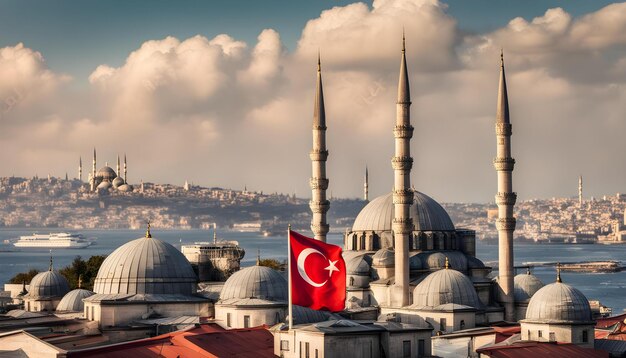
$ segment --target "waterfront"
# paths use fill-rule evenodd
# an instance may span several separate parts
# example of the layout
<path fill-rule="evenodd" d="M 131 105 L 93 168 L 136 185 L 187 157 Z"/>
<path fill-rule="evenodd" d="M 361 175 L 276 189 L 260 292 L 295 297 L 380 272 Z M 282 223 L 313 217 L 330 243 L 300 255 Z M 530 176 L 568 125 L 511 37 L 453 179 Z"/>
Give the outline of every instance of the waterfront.
<path fill-rule="evenodd" d="M 561 261 L 565 262 L 595 260 L 618 260 L 624 266 L 626 255 L 626 245 L 541 245 L 515 244 L 515 265 L 536 264 Z M 613 273 L 584 273 L 562 272 L 563 280 L 582 291 L 590 299 L 598 299 L 605 305 L 613 308 L 614 315 L 626 309 L 626 271 Z M 85 249 L 53 249 L 54 264 L 56 268 L 67 266 L 77 254 L 84 258 L 94 255 L 107 255 L 124 243 L 143 236 L 144 230 L 83 230 L 84 237 L 98 237 L 96 243 Z M 4 283 L 17 273 L 34 269 L 43 270 L 47 269 L 50 255 L 48 249 L 18 249 L 10 245 L 0 244 L 0 283 Z M 223 232 L 218 229 L 218 238 L 226 240 L 236 240 L 247 251 L 241 266 L 252 266 L 256 260 L 257 250 L 261 250 L 261 257 L 268 258 L 286 259 L 286 237 L 265 237 L 256 233 Z M 169 242 L 179 248 L 182 240 L 183 244 L 198 241 L 212 241 L 212 232 L 205 230 L 164 230 L 154 229 L 152 233 L 155 238 Z M 477 242 L 477 256 L 488 265 L 496 266 L 498 247 Z M 7 239 L 14 239 L 22 235 L 33 234 L 34 229 L 1 229 L 0 234 L 0 243 Z M 545 283 L 552 283 L 555 278 L 554 267 L 538 267 L 532 271 Z M 339 245 L 342 240 L 340 234 L 331 234 L 328 241 Z M 63 230 L 47 230 L 39 229 L 39 233 Z M 10 252 L 4 250 L 16 250 Z"/>

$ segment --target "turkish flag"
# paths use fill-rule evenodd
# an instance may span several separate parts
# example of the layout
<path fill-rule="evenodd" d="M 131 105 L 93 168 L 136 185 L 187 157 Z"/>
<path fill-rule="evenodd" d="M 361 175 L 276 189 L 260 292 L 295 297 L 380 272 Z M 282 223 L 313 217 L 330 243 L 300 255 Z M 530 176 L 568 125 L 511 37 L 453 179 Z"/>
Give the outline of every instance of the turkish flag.
<path fill-rule="evenodd" d="M 303 236 L 290 230 L 290 245 L 291 249 L 290 256 L 291 263 L 290 267 L 292 295 L 292 304 L 308 307 L 315 310 L 324 310 L 334 312 L 341 311 L 345 308 L 346 285 L 346 266 L 341 254 L 341 247 Z"/>

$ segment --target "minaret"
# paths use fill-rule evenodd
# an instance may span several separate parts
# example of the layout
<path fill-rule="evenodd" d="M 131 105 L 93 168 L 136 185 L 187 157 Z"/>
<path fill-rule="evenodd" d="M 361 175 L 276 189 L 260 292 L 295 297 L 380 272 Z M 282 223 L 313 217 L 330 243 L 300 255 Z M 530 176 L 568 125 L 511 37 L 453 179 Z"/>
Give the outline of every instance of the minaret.
<path fill-rule="evenodd" d="M 313 148 L 309 155 L 312 162 L 312 176 L 310 180 L 310 186 L 312 190 L 312 198 L 310 202 L 310 206 L 312 213 L 311 229 L 314 234 L 315 239 L 325 242 L 329 227 L 326 218 L 326 214 L 329 209 L 330 204 L 326 197 L 326 191 L 330 182 L 326 177 L 326 163 L 328 155 L 326 148 L 326 140 L 325 136 L 326 130 L 325 113 L 322 84 L 321 69 L 321 62 L 318 54 L 317 80 L 317 84 L 314 108 L 313 128 Z"/>
<path fill-rule="evenodd" d="M 499 273 L 498 284 L 500 288 L 500 301 L 504 304 L 506 321 L 515 321 L 514 302 L 513 292 L 514 288 L 514 270 L 513 235 L 516 224 L 516 220 L 513 215 L 513 211 L 517 196 L 512 189 L 512 172 L 514 168 L 515 161 L 511 156 L 511 141 L 512 127 L 510 121 L 508 99 L 503 57 L 501 52 L 501 64 L 495 129 L 497 138 L 497 155 L 494 161 L 494 166 L 497 172 L 498 184 L 498 191 L 495 198 L 498 209 L 498 217 L 496 223 L 499 239 Z"/>
<path fill-rule="evenodd" d="M 579 208 L 582 208 L 583 204 L 583 182 L 582 175 L 579 176 L 578 187 L 578 194 Z"/>
<path fill-rule="evenodd" d="M 96 150 L 94 146 L 93 158 L 92 167 L 91 180 L 90 185 L 91 183 L 91 191 L 95 191 L 96 187 L 96 182 L 95 184 L 96 178 Z"/>
<path fill-rule="evenodd" d="M 127 161 L 126 154 L 124 154 L 124 160 L 123 171 L 123 175 L 124 183 L 127 184 Z"/>
<path fill-rule="evenodd" d="M 410 175 L 413 159 L 410 155 L 410 142 L 414 129 L 410 122 L 410 90 L 405 51 L 405 39 L 403 33 L 400 72 L 399 76 L 396 123 L 394 129 L 395 143 L 395 155 L 392 159 L 392 166 L 394 170 L 394 185 L 393 196 L 394 210 L 393 229 L 395 256 L 395 285 L 391 300 L 393 307 L 401 307 L 409 304 L 409 267 L 408 262 L 409 238 L 413 229 L 413 224 L 410 215 L 410 207 L 413 202 L 413 191 L 411 190 Z"/>
<path fill-rule="evenodd" d="M 216 244 L 217 242 L 216 225 L 216 223 L 214 223 L 213 226 L 213 243 Z"/>
<path fill-rule="evenodd" d="M 82 181 L 82 157 L 79 157 L 79 161 L 78 174 L 78 178 L 81 183 Z"/>
<path fill-rule="evenodd" d="M 365 202 L 369 202 L 369 195 L 368 176 L 368 170 L 367 165 L 365 170 L 364 185 L 364 200 Z"/>
<path fill-rule="evenodd" d="M 116 172 L 117 176 L 120 176 L 120 158 L 118 153 L 117 157 L 117 161 Z"/>

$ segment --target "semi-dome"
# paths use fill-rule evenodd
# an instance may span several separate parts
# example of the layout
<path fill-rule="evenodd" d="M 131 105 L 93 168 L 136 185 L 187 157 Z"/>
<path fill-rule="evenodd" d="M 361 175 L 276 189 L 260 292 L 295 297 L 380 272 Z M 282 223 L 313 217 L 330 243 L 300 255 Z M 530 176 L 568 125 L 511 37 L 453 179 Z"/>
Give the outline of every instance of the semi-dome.
<path fill-rule="evenodd" d="M 419 270 L 423 269 L 423 263 L 421 257 L 420 258 L 419 254 L 417 254 L 410 257 L 409 258 L 409 270 Z"/>
<path fill-rule="evenodd" d="M 123 184 L 116 188 L 120 191 L 125 192 L 132 192 L 134 188 L 133 187 L 132 185 L 127 184 Z"/>
<path fill-rule="evenodd" d="M 94 291 L 99 294 L 179 294 L 190 295 L 196 292 L 196 276 L 189 262 L 182 253 L 170 244 L 153 238 L 148 233 L 145 237 L 128 242 L 117 249 L 105 259 L 98 272 L 94 285 Z"/>
<path fill-rule="evenodd" d="M 447 268 L 429 274 L 423 281 L 418 284 L 414 290 L 413 297 L 413 305 L 421 307 L 427 306 L 430 307 L 436 307 L 445 304 L 451 303 L 468 306 L 476 308 L 480 307 L 480 301 L 475 289 L 470 279 L 459 271 Z"/>
<path fill-rule="evenodd" d="M 525 321 L 543 323 L 588 323 L 593 321 L 589 302 L 582 292 L 571 286 L 560 282 L 556 282 L 545 286 L 537 291 L 531 298 L 526 313 Z"/>
<path fill-rule="evenodd" d="M 372 265 L 376 267 L 386 267 L 393 266 L 395 262 L 395 251 L 391 248 L 384 248 L 377 251 L 372 257 Z"/>
<path fill-rule="evenodd" d="M 119 176 L 114 179 L 113 178 L 112 184 L 114 188 L 117 188 L 124 184 L 124 180 L 120 177 Z"/>
<path fill-rule="evenodd" d="M 410 215 L 413 221 L 415 231 L 454 231 L 455 229 L 451 219 L 443 207 L 433 199 L 426 195 L 418 191 L 414 191 L 414 202 L 410 209 Z M 353 226 L 352 231 L 374 231 L 379 232 L 392 230 L 392 223 L 394 215 L 394 209 L 392 193 L 390 193 L 376 198 L 366 205 L 361 211 L 356 218 Z"/>
<path fill-rule="evenodd" d="M 243 299 L 254 298 L 272 301 L 287 301 L 288 297 L 288 291 L 287 280 L 278 272 L 268 267 L 256 265 L 257 266 L 248 267 L 240 270 L 231 275 L 225 283 L 220 294 L 220 300 L 233 299 Z"/>
<path fill-rule="evenodd" d="M 545 285 L 534 275 L 532 275 L 529 270 L 526 274 L 519 274 L 514 277 L 514 298 L 516 302 L 528 302 L 533 295 Z"/>
<path fill-rule="evenodd" d="M 100 178 L 103 180 L 107 180 L 111 182 L 117 177 L 116 173 L 112 168 L 108 166 L 105 166 L 101 168 L 96 172 L 96 177 Z"/>
<path fill-rule="evenodd" d="M 56 309 L 58 311 L 68 311 L 81 312 L 84 310 L 84 306 L 83 299 L 94 295 L 94 292 L 84 289 L 79 288 L 71 291 L 64 296 L 61 300 Z"/>
<path fill-rule="evenodd" d="M 346 262 L 346 270 L 348 275 L 369 276 L 370 272 L 370 266 L 365 257 L 365 255 L 360 255 L 362 256 L 357 256 L 352 258 Z"/>
<path fill-rule="evenodd" d="M 33 298 L 62 297 L 69 292 L 69 285 L 66 279 L 59 273 L 50 269 L 51 270 L 39 273 L 31 280 L 28 293 L 25 297 Z"/>
<path fill-rule="evenodd" d="M 97 189 L 108 189 L 112 187 L 112 184 L 108 181 L 102 181 L 97 187 Z"/>

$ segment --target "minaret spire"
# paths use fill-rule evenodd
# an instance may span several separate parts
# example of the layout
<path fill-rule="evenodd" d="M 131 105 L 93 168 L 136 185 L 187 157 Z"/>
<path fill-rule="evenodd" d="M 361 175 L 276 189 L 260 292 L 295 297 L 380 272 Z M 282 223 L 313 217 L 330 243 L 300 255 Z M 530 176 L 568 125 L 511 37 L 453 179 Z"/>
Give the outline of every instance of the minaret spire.
<path fill-rule="evenodd" d="M 503 55 L 501 51 L 501 58 L 500 75 L 495 128 L 497 140 L 497 155 L 494 161 L 494 166 L 497 172 L 498 184 L 498 191 L 495 198 L 498 209 L 498 217 L 496 224 L 499 240 L 499 274 L 498 283 L 500 291 L 500 301 L 504 304 L 506 321 L 515 321 L 514 302 L 513 292 L 514 288 L 514 268 L 513 235 L 517 221 L 513 215 L 513 211 L 517 196 L 512 189 L 512 177 L 515 161 L 511 156 L 511 141 L 512 127 L 510 121 L 508 100 Z"/>
<path fill-rule="evenodd" d="M 578 190 L 578 194 L 579 208 L 582 208 L 583 204 L 583 179 L 581 174 L 579 177 Z"/>
<path fill-rule="evenodd" d="M 329 230 L 329 226 L 327 223 L 326 214 L 329 209 L 330 204 L 326 197 L 329 181 L 326 177 L 326 164 L 328 153 L 326 146 L 326 127 L 322 80 L 321 71 L 321 60 L 318 52 L 317 77 L 317 82 L 314 109 L 313 126 L 313 148 L 309 155 L 312 162 L 312 176 L 310 180 L 310 185 L 312 192 L 312 198 L 310 202 L 310 206 L 312 213 L 311 229 L 316 240 L 326 241 L 326 236 Z"/>
<path fill-rule="evenodd" d="M 91 191 L 95 191 L 96 189 L 96 149 L 94 146 L 93 157 L 92 165 L 91 182 Z"/>
<path fill-rule="evenodd" d="M 368 168 L 367 165 L 365 169 L 364 186 L 364 200 L 365 202 L 369 202 L 369 192 L 368 173 Z"/>
<path fill-rule="evenodd" d="M 392 165 L 394 172 L 393 200 L 394 206 L 393 232 L 395 255 L 395 283 L 392 294 L 392 307 L 402 307 L 409 304 L 409 260 L 408 256 L 410 235 L 413 230 L 413 224 L 410 214 L 410 207 L 413 202 L 413 191 L 411 190 L 410 175 L 413 159 L 410 155 L 410 143 L 414 129 L 410 122 L 410 89 L 406 58 L 405 36 L 403 32 L 400 70 L 398 87 L 397 110 L 396 122 L 394 130 L 395 142 L 395 155 L 392 159 Z"/>
<path fill-rule="evenodd" d="M 120 166 L 121 168 L 120 162 L 120 158 L 118 153 L 117 158 L 116 174 L 119 176 L 120 176 Z"/>
<path fill-rule="evenodd" d="M 213 226 L 213 243 L 216 244 L 217 242 L 216 225 L 216 223 L 214 223 Z"/>
<path fill-rule="evenodd" d="M 124 154 L 124 160 L 123 171 L 123 175 L 124 183 L 127 184 L 127 161 L 126 154 Z"/>
<path fill-rule="evenodd" d="M 79 157 L 79 161 L 78 176 L 79 181 L 82 182 L 82 157 Z"/>

